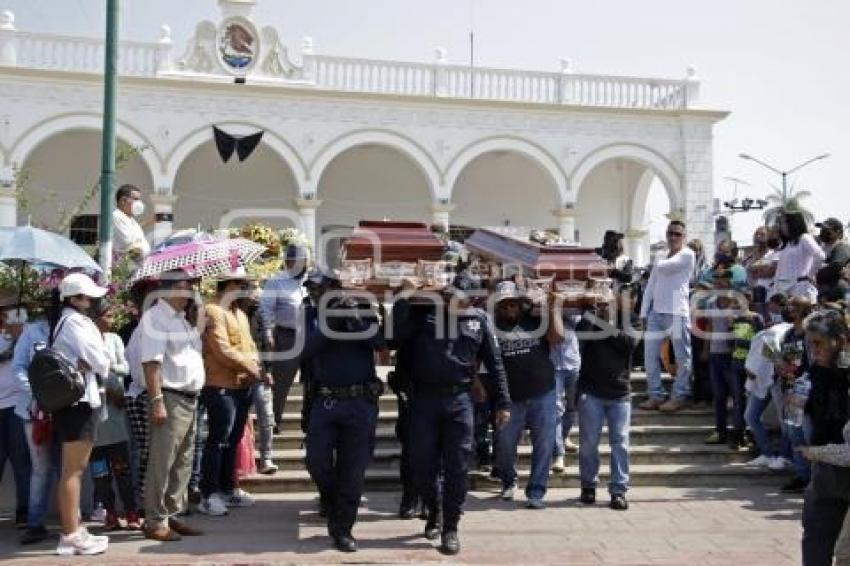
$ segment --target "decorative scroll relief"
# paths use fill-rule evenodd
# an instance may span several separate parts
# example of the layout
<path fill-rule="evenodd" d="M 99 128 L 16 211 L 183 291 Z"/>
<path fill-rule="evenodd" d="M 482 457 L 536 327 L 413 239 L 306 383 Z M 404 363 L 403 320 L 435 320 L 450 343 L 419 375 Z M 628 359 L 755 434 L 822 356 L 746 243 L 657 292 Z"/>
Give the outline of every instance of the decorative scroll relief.
<path fill-rule="evenodd" d="M 215 24 L 210 21 L 202 21 L 196 28 L 195 34 L 189 41 L 185 53 L 177 62 L 177 68 L 179 71 L 200 73 L 213 73 L 218 66 L 216 62 L 216 38 L 217 34 Z"/>
<path fill-rule="evenodd" d="M 263 28 L 261 35 L 262 35 L 263 54 L 259 69 L 263 75 L 271 77 L 291 79 L 296 78 L 301 68 L 290 59 L 288 51 L 281 41 L 277 30 L 272 27 L 268 26 Z"/>

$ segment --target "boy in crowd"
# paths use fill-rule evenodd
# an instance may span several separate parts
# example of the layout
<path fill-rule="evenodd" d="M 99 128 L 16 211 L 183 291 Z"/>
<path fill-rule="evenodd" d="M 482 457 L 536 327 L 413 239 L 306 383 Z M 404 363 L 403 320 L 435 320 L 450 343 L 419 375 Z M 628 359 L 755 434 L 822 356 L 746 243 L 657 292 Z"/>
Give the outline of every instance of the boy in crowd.
<path fill-rule="evenodd" d="M 735 381 L 733 383 L 735 394 L 732 398 L 736 400 L 733 409 L 734 413 L 733 421 L 742 425 L 729 439 L 729 446 L 733 451 L 745 447 L 744 430 L 746 401 L 745 396 L 745 386 L 747 378 L 746 362 L 752 340 L 760 332 L 765 329 L 762 316 L 753 310 L 753 295 L 751 290 L 747 289 L 742 291 L 732 299 L 732 309 L 739 313 L 733 319 L 731 325 L 732 338 L 731 369 Z"/>

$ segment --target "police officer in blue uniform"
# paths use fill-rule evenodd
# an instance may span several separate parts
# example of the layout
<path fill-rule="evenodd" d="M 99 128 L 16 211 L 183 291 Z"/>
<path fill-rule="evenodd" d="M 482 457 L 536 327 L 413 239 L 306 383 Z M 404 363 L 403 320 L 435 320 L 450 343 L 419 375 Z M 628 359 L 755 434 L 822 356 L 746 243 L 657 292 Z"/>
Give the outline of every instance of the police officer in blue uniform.
<path fill-rule="evenodd" d="M 305 313 L 306 337 L 303 357 L 304 365 L 309 367 L 309 382 L 303 385 L 310 391 L 311 405 L 307 419 L 306 448 L 306 466 L 319 491 L 322 505 L 327 517 L 328 531 L 337 549 L 343 552 L 354 552 L 358 548 L 352 532 L 361 498 L 366 469 L 372 455 L 378 414 L 378 400 L 384 388 L 375 371 L 375 351 L 385 348 L 377 314 L 367 305 L 349 296 L 333 293 Z M 325 293 L 338 287 L 338 281 L 327 275 L 322 285 Z"/>
<path fill-rule="evenodd" d="M 428 510 L 425 537 L 431 540 L 441 535 L 440 552 L 453 556 L 459 552 L 458 526 L 468 487 L 467 475 L 473 451 L 473 402 L 469 391 L 481 360 L 488 370 L 489 390 L 494 397 L 497 425 L 502 426 L 510 419 L 510 403 L 505 372 L 490 318 L 483 310 L 471 306 L 472 295 L 481 289 L 478 280 L 466 274 L 459 274 L 444 294 L 444 304 L 419 306 L 404 298 L 397 300 L 393 306 L 393 340 L 398 347 L 407 349 L 413 361 L 410 367 L 410 437 L 417 439 L 410 447 L 414 483 Z M 442 469 L 442 502 L 438 501 L 437 477 Z"/>

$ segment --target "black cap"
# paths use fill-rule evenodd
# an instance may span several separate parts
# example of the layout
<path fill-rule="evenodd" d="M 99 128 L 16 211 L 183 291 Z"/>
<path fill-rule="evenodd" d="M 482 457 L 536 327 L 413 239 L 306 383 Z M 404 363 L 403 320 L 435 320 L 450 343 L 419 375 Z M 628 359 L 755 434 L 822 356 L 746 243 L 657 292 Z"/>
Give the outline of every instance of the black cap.
<path fill-rule="evenodd" d="M 834 232 L 843 233 L 844 229 L 844 225 L 838 218 L 830 217 L 823 221 L 815 224 L 816 228 L 826 228 Z"/>
<path fill-rule="evenodd" d="M 308 256 L 307 250 L 302 246 L 294 244 L 290 244 L 286 247 L 285 254 L 285 260 L 307 261 Z"/>
<path fill-rule="evenodd" d="M 481 290 L 481 284 L 479 279 L 474 277 L 467 273 L 459 273 L 454 278 L 448 290 L 466 292 Z"/>

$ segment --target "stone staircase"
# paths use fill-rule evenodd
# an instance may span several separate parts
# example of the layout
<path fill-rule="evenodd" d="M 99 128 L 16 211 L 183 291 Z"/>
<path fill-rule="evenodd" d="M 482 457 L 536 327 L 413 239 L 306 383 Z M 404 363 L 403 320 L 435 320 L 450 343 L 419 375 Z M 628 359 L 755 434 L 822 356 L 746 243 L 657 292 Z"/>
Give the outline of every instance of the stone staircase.
<path fill-rule="evenodd" d="M 766 470 L 746 467 L 744 463 L 754 457 L 746 451 L 734 452 L 723 446 L 705 446 L 704 441 L 713 429 L 712 410 L 707 407 L 692 408 L 670 415 L 640 409 L 636 406 L 646 398 L 646 374 L 635 373 L 633 380 L 633 406 L 631 436 L 631 482 L 633 486 L 738 487 L 755 485 L 778 486 L 783 476 Z M 280 469 L 276 475 L 268 476 L 258 474 L 243 480 L 242 485 L 251 492 L 287 492 L 312 491 L 314 486 L 304 466 L 303 436 L 299 427 L 302 396 L 300 385 L 296 384 L 288 400 L 283 429 L 274 439 L 274 460 Z M 388 393 L 379 400 L 380 411 L 373 459 L 366 476 L 367 489 L 399 489 L 400 447 L 395 437 L 394 428 L 397 417 L 396 397 Z M 567 454 L 567 471 L 550 476 L 550 487 L 579 487 L 577 455 Z M 519 480 L 521 487 L 529 475 L 531 448 L 526 434 L 519 448 Z M 499 484 L 486 473 L 474 471 L 469 474 L 473 489 L 495 489 Z M 607 481 L 610 450 L 605 430 L 600 448 L 602 484 Z M 578 426 L 569 435 L 578 444 Z"/>

